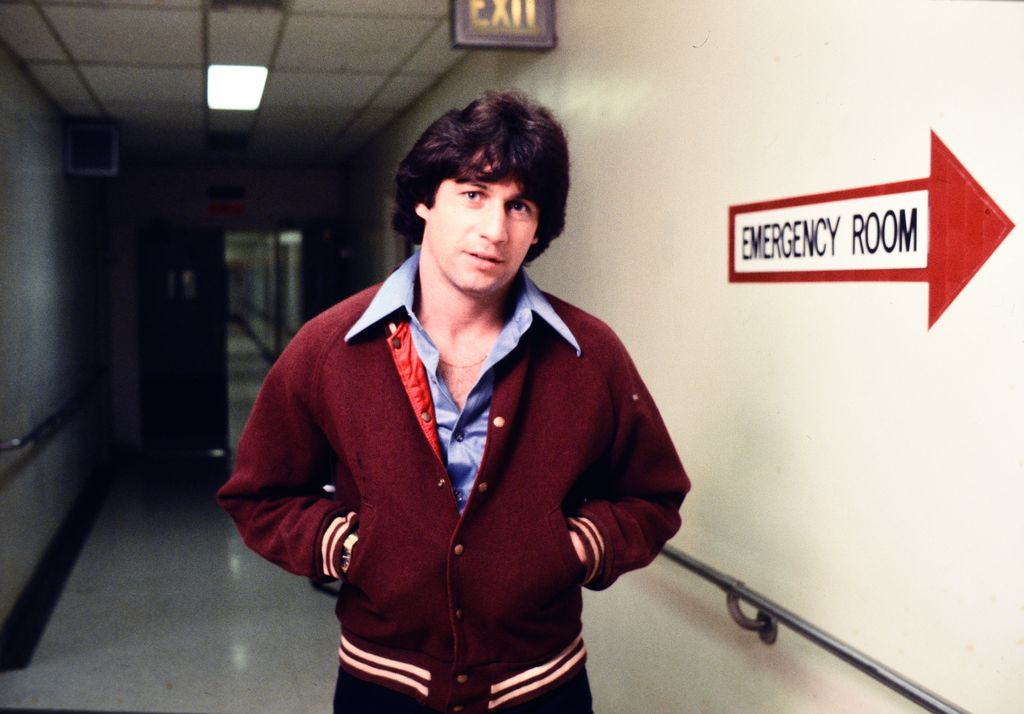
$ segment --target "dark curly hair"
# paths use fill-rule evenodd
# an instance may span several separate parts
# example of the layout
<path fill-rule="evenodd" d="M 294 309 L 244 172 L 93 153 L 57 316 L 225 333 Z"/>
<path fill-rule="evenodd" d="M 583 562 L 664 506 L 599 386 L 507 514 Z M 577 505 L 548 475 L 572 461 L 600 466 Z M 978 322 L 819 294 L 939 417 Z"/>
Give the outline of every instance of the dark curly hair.
<path fill-rule="evenodd" d="M 414 210 L 419 203 L 432 208 L 439 184 L 445 180 L 496 182 L 513 180 L 520 184 L 525 197 L 537 204 L 539 211 L 538 240 L 526 254 L 526 262 L 538 257 L 563 230 L 569 185 L 569 159 L 567 141 L 561 125 L 547 109 L 531 102 L 518 92 L 488 92 L 462 109 L 450 110 L 434 122 L 422 135 L 400 164 L 396 176 L 396 202 L 392 222 L 394 229 L 412 243 L 421 243 L 425 224 Z"/>

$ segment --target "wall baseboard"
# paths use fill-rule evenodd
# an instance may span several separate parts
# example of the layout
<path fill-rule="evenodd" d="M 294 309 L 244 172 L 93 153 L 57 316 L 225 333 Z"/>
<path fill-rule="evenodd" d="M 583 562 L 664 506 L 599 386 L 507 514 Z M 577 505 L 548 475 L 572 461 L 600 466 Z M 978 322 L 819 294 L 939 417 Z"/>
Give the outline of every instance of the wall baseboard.
<path fill-rule="evenodd" d="M 106 466 L 98 469 L 85 485 L 53 539 L 36 570 L 0 630 L 0 670 L 20 669 L 28 666 L 71 571 L 88 536 L 109 490 L 113 472 L 113 467 Z"/>

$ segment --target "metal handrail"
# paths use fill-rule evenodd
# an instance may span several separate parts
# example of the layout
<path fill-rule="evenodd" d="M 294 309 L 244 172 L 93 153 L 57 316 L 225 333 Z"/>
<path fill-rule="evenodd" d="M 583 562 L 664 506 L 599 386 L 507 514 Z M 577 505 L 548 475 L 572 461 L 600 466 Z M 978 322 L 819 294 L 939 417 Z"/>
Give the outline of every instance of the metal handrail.
<path fill-rule="evenodd" d="M 838 639 L 747 587 L 744 583 L 713 568 L 667 545 L 662 552 L 664 556 L 681 566 L 715 584 L 726 592 L 728 608 L 731 616 L 742 628 L 758 631 L 761 639 L 766 645 L 775 642 L 778 622 L 782 624 L 928 711 L 938 714 L 969 714 L 966 710 L 952 703 Z M 758 609 L 756 620 L 743 614 L 738 605 L 741 600 Z"/>
<path fill-rule="evenodd" d="M 6 451 L 24 448 L 44 438 L 58 428 L 67 417 L 93 388 L 106 371 L 105 367 L 97 370 L 85 385 L 61 406 L 24 436 L 0 440 L 0 451 Z"/>

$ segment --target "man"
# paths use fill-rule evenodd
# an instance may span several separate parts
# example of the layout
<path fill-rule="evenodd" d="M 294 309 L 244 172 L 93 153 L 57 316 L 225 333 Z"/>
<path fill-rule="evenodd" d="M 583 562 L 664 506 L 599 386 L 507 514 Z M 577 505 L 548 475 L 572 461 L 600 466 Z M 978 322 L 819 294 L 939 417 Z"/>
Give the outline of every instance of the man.
<path fill-rule="evenodd" d="M 281 356 L 264 383 L 238 448 L 235 472 L 217 496 L 250 547 L 294 574 L 342 582 L 336 610 L 342 627 L 335 712 L 590 712 L 591 702 L 581 631 L 581 587 L 606 588 L 622 573 L 648 564 L 680 525 L 678 510 L 690 485 L 655 406 L 622 344 L 605 324 L 556 298 L 542 294 L 521 269 L 562 232 L 569 183 L 567 146 L 563 131 L 548 111 L 513 93 L 492 93 L 441 117 L 426 131 L 399 167 L 394 227 L 422 248 L 383 283 L 341 302 L 306 325 Z M 336 488 L 332 499 L 323 494 L 325 479 Z"/>

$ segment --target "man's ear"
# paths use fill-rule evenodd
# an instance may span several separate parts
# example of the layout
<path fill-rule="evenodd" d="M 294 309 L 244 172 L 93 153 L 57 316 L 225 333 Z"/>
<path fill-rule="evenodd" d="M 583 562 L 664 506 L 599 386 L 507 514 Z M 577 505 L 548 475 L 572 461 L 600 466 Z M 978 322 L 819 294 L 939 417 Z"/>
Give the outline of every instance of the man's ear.
<path fill-rule="evenodd" d="M 423 202 L 417 203 L 414 210 L 417 216 L 426 221 L 428 218 L 430 210 Z"/>
<path fill-rule="evenodd" d="M 536 234 L 533 238 L 532 242 L 531 240 L 531 245 L 535 245 L 539 242 L 539 238 Z"/>

